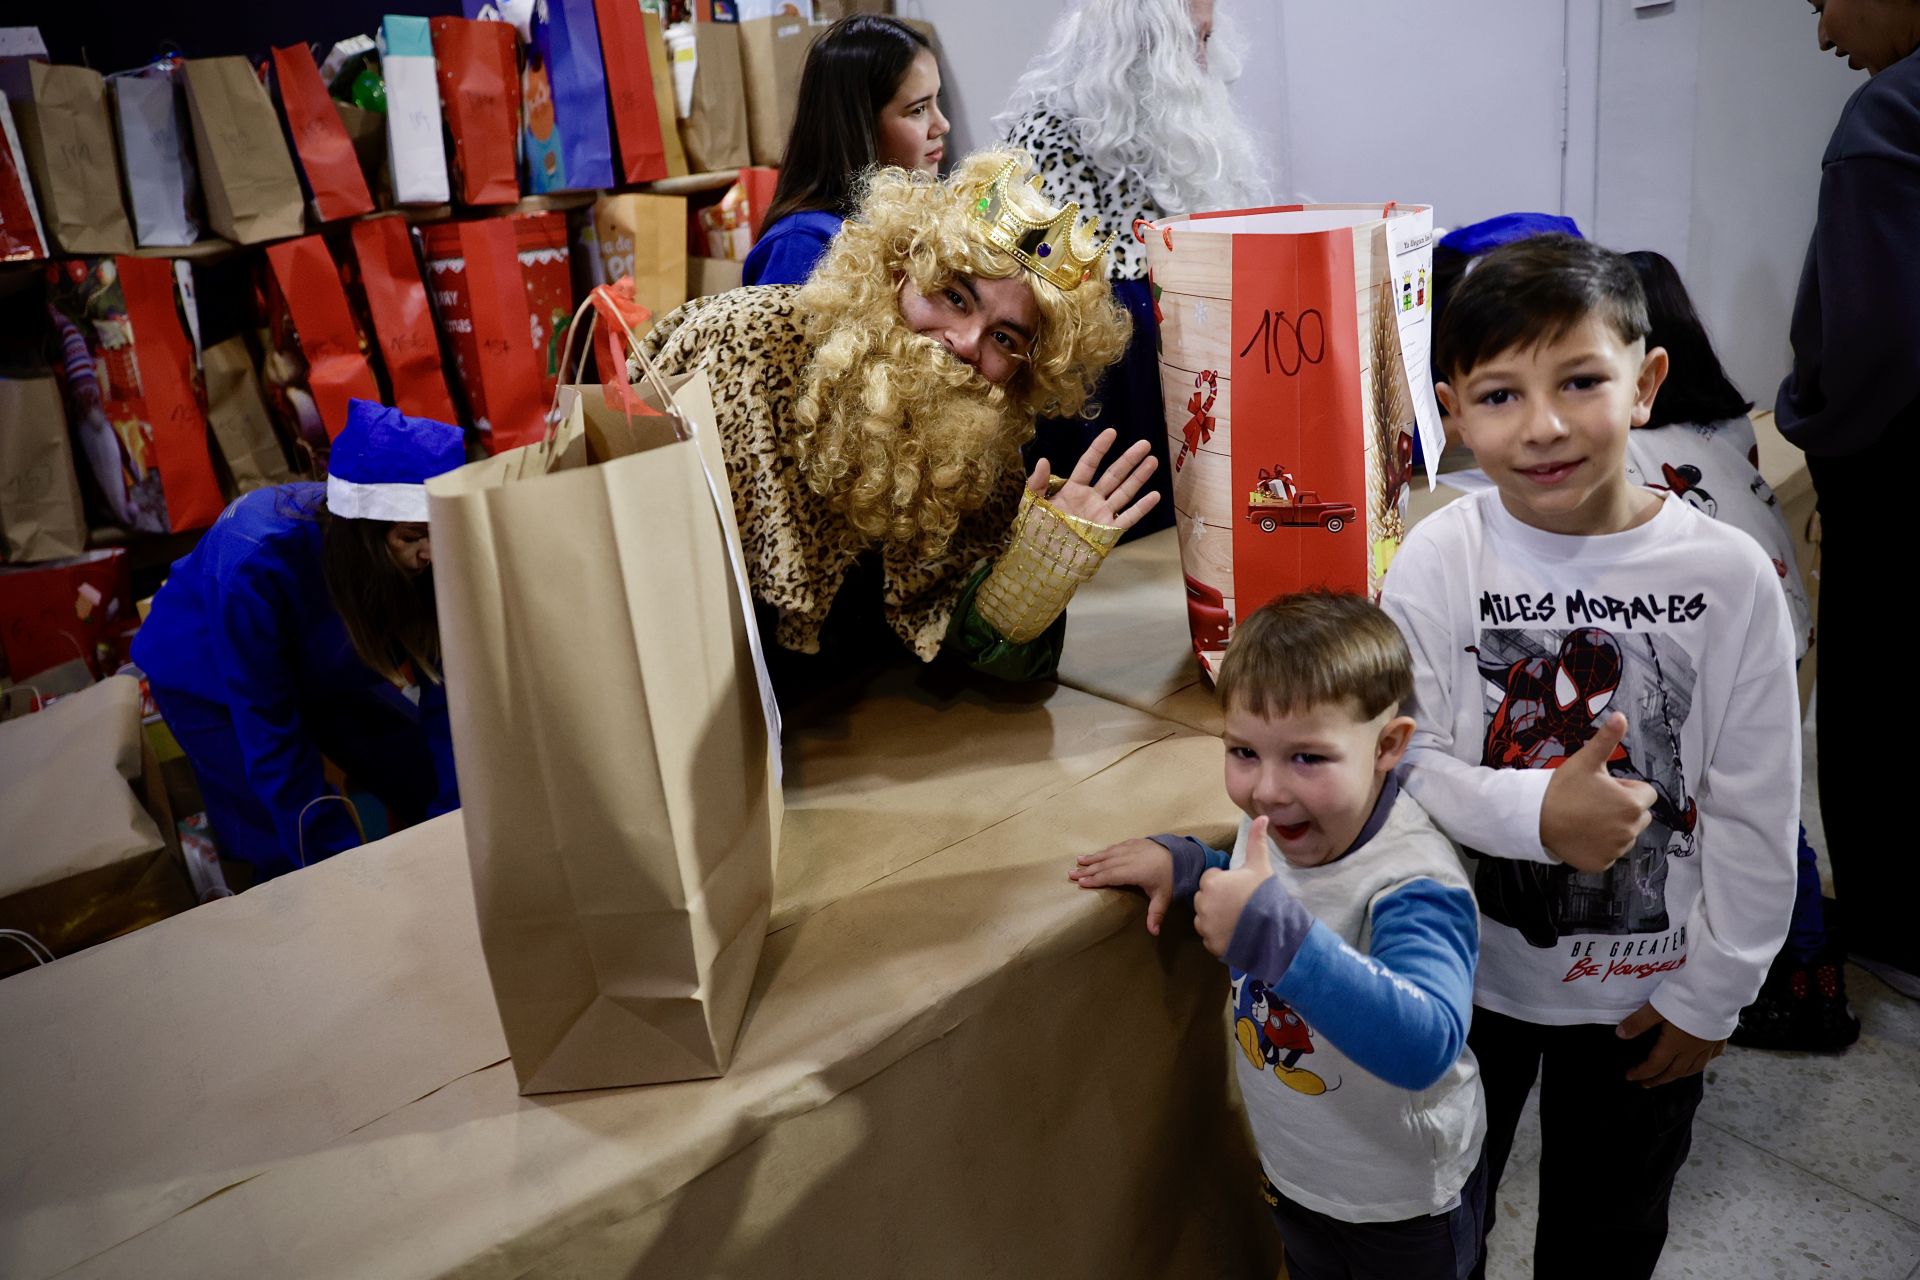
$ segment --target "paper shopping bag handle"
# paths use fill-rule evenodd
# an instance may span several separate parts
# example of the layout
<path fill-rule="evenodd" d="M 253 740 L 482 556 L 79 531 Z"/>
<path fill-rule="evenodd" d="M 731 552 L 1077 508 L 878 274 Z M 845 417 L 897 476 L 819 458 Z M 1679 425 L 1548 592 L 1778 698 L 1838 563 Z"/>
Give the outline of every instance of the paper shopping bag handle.
<path fill-rule="evenodd" d="M 305 804 L 296 819 L 299 846 L 297 852 L 300 868 L 310 865 L 305 855 L 306 816 L 315 805 L 332 802 L 346 805 L 362 845 L 366 844 L 366 834 L 357 808 L 349 797 L 332 794 L 317 796 Z"/>
<path fill-rule="evenodd" d="M 628 338 L 631 356 L 660 400 L 663 413 L 673 421 L 677 439 L 691 439 L 692 426 L 679 408 L 659 371 L 641 350 L 640 341 L 615 306 L 595 306 L 595 295 L 606 289 L 597 285 L 575 311 L 564 342 L 554 394 L 547 416 L 545 443 L 551 444 L 560 422 L 560 390 L 569 385 L 579 385 L 597 319 L 603 312 L 610 314 Z M 616 375 L 625 380 L 627 371 L 622 370 Z M 609 371 L 602 370 L 602 377 L 609 377 Z M 568 358 L 571 354 L 573 362 L 569 370 Z"/>

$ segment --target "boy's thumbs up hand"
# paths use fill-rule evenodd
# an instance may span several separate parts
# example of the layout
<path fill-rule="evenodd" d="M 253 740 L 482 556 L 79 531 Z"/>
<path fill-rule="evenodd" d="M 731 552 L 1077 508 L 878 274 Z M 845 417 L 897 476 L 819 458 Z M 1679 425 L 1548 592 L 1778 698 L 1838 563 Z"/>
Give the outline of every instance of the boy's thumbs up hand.
<path fill-rule="evenodd" d="M 1628 731 L 1627 717 L 1617 712 L 1607 718 L 1584 745 L 1552 772 L 1541 810 L 1541 842 L 1557 858 L 1580 872 L 1602 872 L 1627 851 L 1650 821 L 1650 809 L 1656 795 L 1646 782 L 1615 778 L 1607 765 Z"/>
<path fill-rule="evenodd" d="M 1224 957 L 1246 905 L 1257 889 L 1273 875 L 1268 834 L 1269 820 L 1263 816 L 1254 820 L 1248 834 L 1245 857 L 1242 866 L 1230 870 L 1210 869 L 1202 875 L 1194 901 L 1195 927 L 1208 950 L 1217 957 Z"/>

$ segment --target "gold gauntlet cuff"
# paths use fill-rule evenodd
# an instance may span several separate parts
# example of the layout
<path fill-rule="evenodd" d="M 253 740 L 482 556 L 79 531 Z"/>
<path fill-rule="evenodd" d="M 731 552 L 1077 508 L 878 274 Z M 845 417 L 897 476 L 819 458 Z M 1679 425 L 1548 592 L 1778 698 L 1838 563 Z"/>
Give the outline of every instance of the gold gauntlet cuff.
<path fill-rule="evenodd" d="M 1024 643 L 1040 637 L 1065 608 L 1077 587 L 1092 577 L 1104 557 L 1118 541 L 1123 530 L 1066 514 L 1029 490 L 1023 494 L 1009 545 L 997 560 L 974 600 L 980 616 L 1011 642 Z"/>

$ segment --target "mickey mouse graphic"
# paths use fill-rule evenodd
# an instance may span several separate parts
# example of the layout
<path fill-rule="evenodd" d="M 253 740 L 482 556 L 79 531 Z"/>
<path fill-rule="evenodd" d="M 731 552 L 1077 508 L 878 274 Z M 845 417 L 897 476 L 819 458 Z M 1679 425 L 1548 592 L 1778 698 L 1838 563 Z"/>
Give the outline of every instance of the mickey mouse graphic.
<path fill-rule="evenodd" d="M 1298 1093 L 1317 1096 L 1329 1090 L 1321 1076 L 1296 1065 L 1302 1056 L 1315 1052 L 1309 1028 L 1296 1012 L 1274 996 L 1270 988 L 1259 979 L 1242 977 L 1243 989 L 1236 994 L 1236 1009 L 1243 1010 L 1236 1021 L 1236 1037 L 1250 1064 L 1257 1070 L 1270 1066 L 1279 1080 Z"/>
<path fill-rule="evenodd" d="M 1666 488 L 1709 517 L 1715 517 L 1717 513 L 1717 502 L 1711 493 L 1701 486 L 1702 474 L 1699 468 L 1691 464 L 1684 464 L 1678 467 L 1663 463 L 1662 470 Z"/>

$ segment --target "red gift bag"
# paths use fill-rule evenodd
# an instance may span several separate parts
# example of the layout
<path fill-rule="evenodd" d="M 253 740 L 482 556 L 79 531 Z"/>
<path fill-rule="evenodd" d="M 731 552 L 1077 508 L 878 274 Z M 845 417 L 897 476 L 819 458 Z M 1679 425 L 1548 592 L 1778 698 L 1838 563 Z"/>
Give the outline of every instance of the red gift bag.
<path fill-rule="evenodd" d="M 55 307 L 63 317 L 63 367 L 72 423 L 116 518 L 139 531 L 176 532 L 209 526 L 224 506 L 208 446 L 208 427 L 196 385 L 195 354 L 177 308 L 173 264 L 166 260 L 123 256 L 64 260 L 47 267 Z"/>
<path fill-rule="evenodd" d="M 559 212 L 429 225 L 422 233 L 439 318 L 451 340 L 459 373 L 484 443 L 494 453 L 543 439 L 572 303 L 565 219 Z"/>
<path fill-rule="evenodd" d="M 30 260 L 48 257 L 47 241 L 33 192 L 24 152 L 7 103 L 0 97 L 0 261 Z"/>
<path fill-rule="evenodd" d="M 358 398 L 379 402 L 383 399 L 363 346 L 338 270 L 322 236 L 313 235 L 270 245 L 266 252 L 273 276 L 296 331 L 300 350 L 308 365 L 307 384 L 330 440 L 345 428 L 349 399 Z"/>
<path fill-rule="evenodd" d="M 594 6 L 604 59 L 606 83 L 611 104 L 620 161 L 627 183 L 653 182 L 670 175 L 649 59 L 645 16 L 634 0 L 595 0 Z"/>
<path fill-rule="evenodd" d="M 137 626 L 125 549 L 113 548 L 23 567 L 0 567 L 0 654 L 11 677 L 18 682 L 30 682 L 35 674 L 79 657 L 96 678 L 111 674 L 122 660 L 125 639 Z"/>
<path fill-rule="evenodd" d="M 316 213 L 323 222 L 372 212 L 373 202 L 352 143 L 306 45 L 296 45 L 272 50 L 282 104 Z"/>
<path fill-rule="evenodd" d="M 426 293 L 406 222 L 401 217 L 387 216 L 359 222 L 352 229 L 353 246 L 368 309 L 392 389 L 394 405 L 407 414 L 447 423 L 458 422 L 443 372 L 439 346 Z"/>
<path fill-rule="evenodd" d="M 520 198 L 516 150 L 520 111 L 520 97 L 515 30 L 509 23 L 439 16 L 429 19 L 442 108 L 452 139 L 457 198 L 467 204 L 514 203 Z"/>

